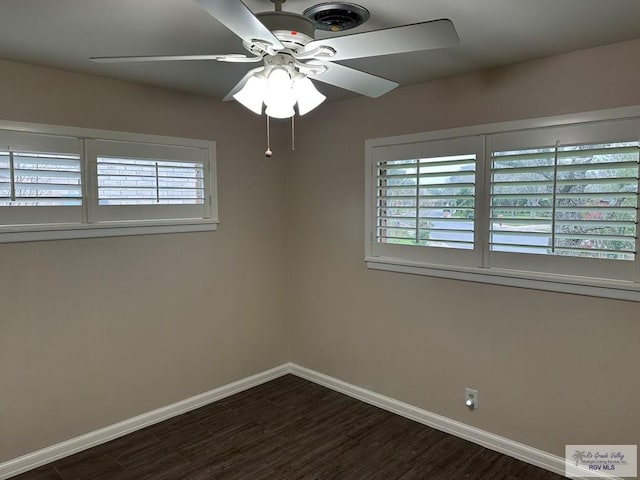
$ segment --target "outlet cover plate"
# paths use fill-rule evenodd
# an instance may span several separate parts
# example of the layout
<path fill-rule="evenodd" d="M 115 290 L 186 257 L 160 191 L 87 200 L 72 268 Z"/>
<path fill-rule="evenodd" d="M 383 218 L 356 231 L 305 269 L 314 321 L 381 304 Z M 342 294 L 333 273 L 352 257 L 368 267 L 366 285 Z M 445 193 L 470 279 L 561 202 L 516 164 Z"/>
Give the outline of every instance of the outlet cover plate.
<path fill-rule="evenodd" d="M 479 408 L 479 401 L 478 390 L 470 388 L 465 388 L 465 395 L 464 399 L 465 403 L 472 395 L 474 402 L 473 410 L 475 410 Z"/>

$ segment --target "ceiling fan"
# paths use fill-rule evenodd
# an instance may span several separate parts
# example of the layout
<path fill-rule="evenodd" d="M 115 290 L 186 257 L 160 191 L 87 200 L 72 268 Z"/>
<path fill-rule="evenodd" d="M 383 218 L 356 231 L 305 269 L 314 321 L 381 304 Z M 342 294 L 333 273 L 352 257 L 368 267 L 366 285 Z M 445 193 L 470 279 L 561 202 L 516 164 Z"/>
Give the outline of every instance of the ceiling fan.
<path fill-rule="evenodd" d="M 317 27 L 338 32 L 359 23 L 348 25 L 337 22 L 332 24 L 331 15 L 342 7 L 342 13 L 364 12 L 360 20 L 368 18 L 368 11 L 361 6 L 345 3 L 323 3 L 304 11 L 308 16 L 282 11 L 282 4 L 287 0 L 272 0 L 276 10 L 254 14 L 241 0 L 193 0 L 243 40 L 243 46 L 251 54 L 174 55 L 91 57 L 92 61 L 105 63 L 204 60 L 241 63 L 262 63 L 262 65 L 250 70 L 226 96 L 225 101 L 235 99 L 259 115 L 263 113 L 263 103 L 266 107 L 265 113 L 268 117 L 283 118 L 294 117 L 296 104 L 299 116 L 312 110 L 325 100 L 325 96 L 318 92 L 310 79 L 316 80 L 371 97 L 378 97 L 399 86 L 395 82 L 336 63 L 342 60 L 411 52 L 455 46 L 460 42 L 452 22 L 447 19 L 435 20 L 390 28 L 317 40 L 314 34 Z"/>

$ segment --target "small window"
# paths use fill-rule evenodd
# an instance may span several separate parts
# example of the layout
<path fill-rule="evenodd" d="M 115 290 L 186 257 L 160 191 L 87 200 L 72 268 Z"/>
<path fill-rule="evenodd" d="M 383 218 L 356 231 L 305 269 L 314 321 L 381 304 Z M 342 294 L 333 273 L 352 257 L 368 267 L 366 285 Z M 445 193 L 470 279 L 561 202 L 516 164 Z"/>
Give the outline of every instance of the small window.
<path fill-rule="evenodd" d="M 95 166 L 95 175 L 96 179 L 94 207 L 91 219 L 94 223 L 169 220 L 175 221 L 194 220 L 206 221 L 211 218 L 210 208 L 211 182 L 207 180 L 209 173 L 208 150 L 182 146 L 103 140 L 89 140 L 88 145 L 88 152 L 90 163 Z"/>
<path fill-rule="evenodd" d="M 16 124 L 16 130 L 0 130 L 0 242 L 141 234 L 215 230 L 217 222 L 217 208 L 215 200 L 215 142 L 62 127 Z"/>

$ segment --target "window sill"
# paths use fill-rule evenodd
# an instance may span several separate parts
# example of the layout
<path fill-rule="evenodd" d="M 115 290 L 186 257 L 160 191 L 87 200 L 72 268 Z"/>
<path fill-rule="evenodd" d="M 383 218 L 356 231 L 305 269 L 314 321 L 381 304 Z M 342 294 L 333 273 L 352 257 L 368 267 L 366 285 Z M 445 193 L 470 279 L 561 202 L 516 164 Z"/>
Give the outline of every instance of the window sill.
<path fill-rule="evenodd" d="M 378 257 L 366 257 L 365 262 L 368 269 L 427 276 L 522 288 L 622 300 L 640 302 L 640 285 L 631 282 L 606 280 L 586 277 L 543 274 L 534 272 L 507 270 L 494 268 L 464 267 L 408 262 L 392 258 Z"/>
<path fill-rule="evenodd" d="M 100 224 L 88 224 L 84 225 L 76 224 L 37 225 L 27 226 L 22 225 L 13 227 L 9 226 L 0 228 L 0 243 L 7 243 L 54 240 L 141 235 L 198 232 L 213 231 L 217 230 L 218 221 L 209 220 L 179 220 L 181 221 L 127 222 L 108 222 Z"/>

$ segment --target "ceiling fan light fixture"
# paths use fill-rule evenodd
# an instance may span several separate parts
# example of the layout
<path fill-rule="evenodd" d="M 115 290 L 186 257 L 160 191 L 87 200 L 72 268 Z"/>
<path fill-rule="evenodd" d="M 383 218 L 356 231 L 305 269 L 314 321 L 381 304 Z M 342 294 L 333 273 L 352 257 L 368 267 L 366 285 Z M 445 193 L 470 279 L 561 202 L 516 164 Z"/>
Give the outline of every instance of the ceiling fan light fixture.
<path fill-rule="evenodd" d="M 275 11 L 254 14 L 242 0 L 194 0 L 208 13 L 241 39 L 243 47 L 252 55 L 240 54 L 170 55 L 154 55 L 91 57 L 92 61 L 103 63 L 126 62 L 199 61 L 206 60 L 235 63 L 263 62 L 263 66 L 249 70 L 223 100 L 234 99 L 258 115 L 262 115 L 265 104 L 267 115 L 279 118 L 293 117 L 296 113 L 303 115 L 319 106 L 325 99 L 308 76 L 321 82 L 374 98 L 381 96 L 397 87 L 398 83 L 336 62 L 347 60 L 455 47 L 461 41 L 450 19 L 432 20 L 352 34 L 315 39 L 315 29 L 339 32 L 357 27 L 369 18 L 369 11 L 363 6 L 346 2 L 324 2 L 308 8 L 301 14 L 282 11 L 282 4 L 287 0 L 271 0 L 275 5 Z"/>
<path fill-rule="evenodd" d="M 241 90 L 233 95 L 234 98 L 245 107 L 259 115 L 262 114 L 263 104 L 267 88 L 267 80 L 261 76 L 255 75 L 249 78 Z"/>
<path fill-rule="evenodd" d="M 233 98 L 244 106 L 257 114 L 262 114 L 263 104 L 266 105 L 266 115 L 275 118 L 289 118 L 296 114 L 295 107 L 297 103 L 297 110 L 299 115 L 304 115 L 321 104 L 327 98 L 318 91 L 312 81 L 304 75 L 290 70 L 284 67 L 277 67 L 271 69 L 267 77 L 263 72 L 259 72 L 249 77 L 242 89 L 233 95 Z"/>
<path fill-rule="evenodd" d="M 274 118 L 283 119 L 292 117 L 295 115 L 295 111 L 293 105 L 289 104 L 273 104 L 275 105 L 268 106 L 265 112 L 267 116 Z"/>
<path fill-rule="evenodd" d="M 275 118 L 287 118 L 292 116 L 296 113 L 293 108 L 296 102 L 296 97 L 293 90 L 293 81 L 288 71 L 284 68 L 274 68 L 269 74 L 267 81 L 267 85 L 264 100 L 264 102 L 267 107 L 266 114 Z"/>
<path fill-rule="evenodd" d="M 299 115 L 304 115 L 317 107 L 326 99 L 326 96 L 319 92 L 309 78 L 303 76 L 303 78 L 296 80 L 294 84 L 294 90 L 297 100 Z"/>
<path fill-rule="evenodd" d="M 293 82 L 288 71 L 283 68 L 274 68 L 268 75 L 265 102 L 268 105 L 272 103 L 294 100 L 293 89 Z"/>

